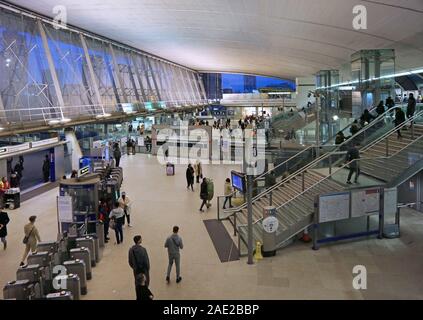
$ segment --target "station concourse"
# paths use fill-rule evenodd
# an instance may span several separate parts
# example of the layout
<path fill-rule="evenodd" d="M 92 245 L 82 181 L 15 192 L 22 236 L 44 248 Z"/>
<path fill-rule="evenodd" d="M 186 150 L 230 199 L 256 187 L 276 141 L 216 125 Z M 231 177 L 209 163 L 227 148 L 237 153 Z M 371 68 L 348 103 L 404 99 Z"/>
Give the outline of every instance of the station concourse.
<path fill-rule="evenodd" d="M 93 1 L 64 0 L 58 8 L 56 1 L 0 1 L 0 207 L 0 284 L 3 289 L 0 300 L 134 300 L 145 270 L 130 268 L 135 236 L 140 234 L 149 258 L 149 288 L 157 300 L 423 300 L 423 63 L 422 59 L 423 5 L 420 1 L 360 1 L 357 8 L 349 1 L 318 0 L 214 1 L 105 1 L 100 7 Z M 181 281 L 176 282 L 175 265 L 167 282 L 168 256 L 165 243 L 175 226 L 179 226 Z M 123 223 L 123 242 L 118 244 L 114 229 Z M 33 215 L 40 239 L 35 236 L 33 225 L 27 223 Z M 68 282 L 65 289 L 57 285 L 57 278 Z M 123 217 L 112 218 L 114 210 L 121 210 Z M 54 271 L 68 265 L 63 276 Z M 22 259 L 26 245 L 30 254 Z M 131 200 L 125 205 L 123 193 Z M 364 269 L 366 276 L 357 282 Z"/>

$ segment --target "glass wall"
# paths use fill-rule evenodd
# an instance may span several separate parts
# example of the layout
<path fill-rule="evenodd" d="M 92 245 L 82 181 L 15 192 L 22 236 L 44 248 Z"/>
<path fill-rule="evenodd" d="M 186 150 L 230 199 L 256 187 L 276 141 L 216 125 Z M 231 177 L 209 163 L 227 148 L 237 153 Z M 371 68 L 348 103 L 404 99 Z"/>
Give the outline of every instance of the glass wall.
<path fill-rule="evenodd" d="M 69 29 L 57 28 L 48 22 L 22 15 L 1 7 L 0 14 L 0 126 L 35 122 L 47 123 L 74 120 L 81 118 L 103 116 L 124 111 L 129 103 L 133 111 L 143 111 L 148 106 L 164 108 L 200 105 L 207 103 L 203 87 L 197 73 L 191 70 L 107 40 L 98 38 Z"/>

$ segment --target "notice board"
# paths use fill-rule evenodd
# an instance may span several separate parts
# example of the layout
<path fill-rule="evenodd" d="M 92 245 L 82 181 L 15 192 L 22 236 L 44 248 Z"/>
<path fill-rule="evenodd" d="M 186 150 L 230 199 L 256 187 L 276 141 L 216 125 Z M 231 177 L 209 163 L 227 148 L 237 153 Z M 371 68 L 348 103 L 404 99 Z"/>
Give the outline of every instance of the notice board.
<path fill-rule="evenodd" d="M 378 214 L 380 210 L 380 194 L 379 189 L 372 188 L 374 189 L 360 190 L 356 191 L 352 191 L 351 196 L 351 217 L 357 217 L 366 216 L 374 214 Z"/>
<path fill-rule="evenodd" d="M 66 222 L 70 223 L 73 222 L 72 196 L 58 196 L 57 198 L 57 202 L 58 218 L 60 222 Z"/>
<path fill-rule="evenodd" d="M 319 198 L 319 217 L 318 222 L 321 223 L 347 219 L 349 218 L 350 200 L 350 192 L 340 192 L 342 193 L 337 193 L 326 195 L 321 195 Z"/>

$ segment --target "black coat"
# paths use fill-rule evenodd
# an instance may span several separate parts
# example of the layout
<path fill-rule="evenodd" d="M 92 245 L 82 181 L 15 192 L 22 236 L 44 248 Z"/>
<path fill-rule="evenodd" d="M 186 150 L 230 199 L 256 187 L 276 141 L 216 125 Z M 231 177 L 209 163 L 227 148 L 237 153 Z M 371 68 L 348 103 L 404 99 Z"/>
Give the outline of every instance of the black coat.
<path fill-rule="evenodd" d="M 203 200 L 207 200 L 208 198 L 208 193 L 207 182 L 205 181 L 204 180 L 201 184 L 200 198 Z"/>
<path fill-rule="evenodd" d="M 188 167 L 190 168 L 187 168 L 186 173 L 186 178 L 187 182 L 194 182 L 194 169 L 192 167 Z"/>
<path fill-rule="evenodd" d="M 397 126 L 403 123 L 403 121 L 404 123 L 406 119 L 405 117 L 405 113 L 400 109 L 399 108 L 395 115 L 395 121 L 394 119 L 395 126 Z"/>
<path fill-rule="evenodd" d="M 346 155 L 346 162 L 351 162 L 349 161 L 355 160 L 360 158 L 360 154 L 358 149 L 354 147 L 353 147 L 349 149 Z M 356 161 L 350 163 L 350 168 L 357 168 L 358 162 Z"/>
<path fill-rule="evenodd" d="M 10 220 L 7 213 L 2 211 L 1 213 L 0 211 L 0 224 L 3 225 L 3 228 L 0 229 L 0 237 L 6 237 L 7 235 L 7 224 L 8 224 Z"/>

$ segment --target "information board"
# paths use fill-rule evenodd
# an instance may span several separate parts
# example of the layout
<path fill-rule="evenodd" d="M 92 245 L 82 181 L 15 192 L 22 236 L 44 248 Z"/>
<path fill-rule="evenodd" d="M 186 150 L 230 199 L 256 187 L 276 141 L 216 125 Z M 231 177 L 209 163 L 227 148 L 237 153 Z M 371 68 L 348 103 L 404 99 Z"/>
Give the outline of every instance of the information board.
<path fill-rule="evenodd" d="M 353 191 L 351 194 L 351 217 L 358 217 L 370 215 L 379 213 L 380 207 L 380 196 L 379 189 L 370 189 L 366 190 Z"/>
<path fill-rule="evenodd" d="M 137 145 L 141 147 L 145 146 L 145 144 L 144 137 L 140 136 L 142 137 L 138 137 L 137 141 Z"/>
<path fill-rule="evenodd" d="M 341 193 L 337 193 L 326 195 L 321 195 L 319 199 L 319 223 L 348 219 L 349 218 L 350 192 L 343 192 Z"/>
<path fill-rule="evenodd" d="M 69 223 L 73 222 L 72 197 L 70 196 L 58 196 L 57 199 L 57 204 L 58 216 L 59 222 L 65 222 Z"/>

